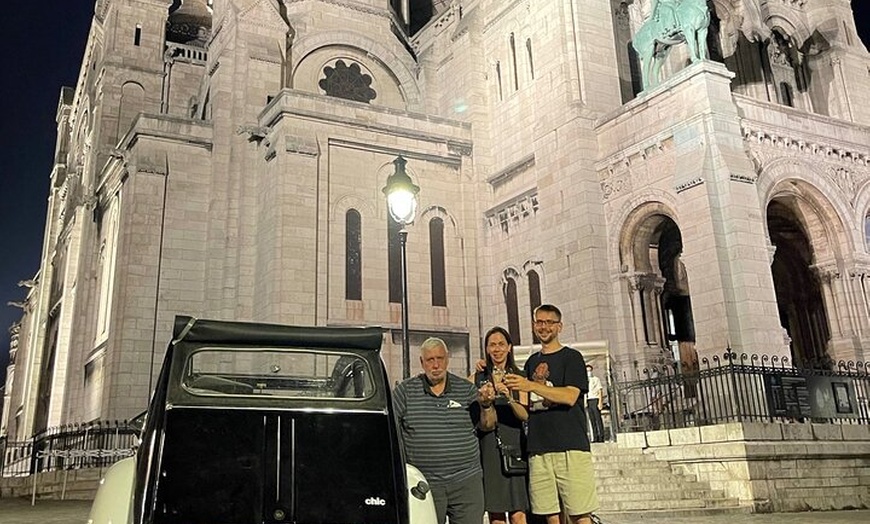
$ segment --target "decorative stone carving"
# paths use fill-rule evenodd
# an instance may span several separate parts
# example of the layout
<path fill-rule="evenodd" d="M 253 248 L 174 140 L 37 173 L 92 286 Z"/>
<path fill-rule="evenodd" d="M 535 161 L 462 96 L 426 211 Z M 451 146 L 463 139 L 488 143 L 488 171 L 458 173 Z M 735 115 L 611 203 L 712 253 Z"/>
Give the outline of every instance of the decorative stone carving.
<path fill-rule="evenodd" d="M 854 173 L 848 169 L 843 167 L 839 167 L 828 170 L 828 174 L 833 180 L 848 197 L 851 206 L 854 208 L 856 202 L 858 185 Z"/>
<path fill-rule="evenodd" d="M 537 214 L 539 207 L 538 195 L 536 190 L 532 190 L 517 196 L 487 211 L 485 214 L 487 226 L 492 229 L 499 228 L 504 233 L 509 233 L 512 224 L 516 224 L 529 218 Z"/>
<path fill-rule="evenodd" d="M 237 127 L 236 134 L 239 135 L 247 134 L 249 141 L 256 141 L 258 142 L 264 139 L 270 131 L 270 127 L 250 125 L 242 125 Z"/>
<path fill-rule="evenodd" d="M 696 177 L 692 179 L 682 183 L 675 186 L 675 192 L 679 193 L 700 185 L 704 183 L 705 181 L 703 177 Z"/>
<path fill-rule="evenodd" d="M 360 65 L 352 61 L 348 67 L 344 60 L 338 59 L 333 66 L 326 66 L 323 71 L 324 77 L 318 83 L 319 87 L 329 96 L 365 103 L 369 103 L 377 97 L 377 92 L 371 88 L 372 76 L 363 72 Z"/>
<path fill-rule="evenodd" d="M 461 142 L 451 140 L 447 142 L 448 151 L 452 154 L 460 156 L 470 156 L 473 152 L 473 147 L 471 143 Z"/>
<path fill-rule="evenodd" d="M 757 180 L 758 177 L 757 174 L 750 174 L 734 173 L 730 173 L 730 179 L 731 181 L 750 184 L 754 184 Z"/>
<path fill-rule="evenodd" d="M 632 174 L 630 167 L 630 161 L 626 158 L 620 166 L 612 166 L 602 173 L 599 173 L 600 183 L 604 202 L 624 191 L 630 191 Z"/>
<path fill-rule="evenodd" d="M 778 135 L 786 130 L 772 131 L 753 127 L 744 122 L 742 129 L 744 140 L 753 152 L 765 157 L 763 153 L 758 152 L 757 146 L 762 146 L 789 151 L 789 156 L 799 153 L 823 158 L 827 160 L 831 160 L 863 166 L 870 166 L 870 154 L 850 149 L 845 146 L 838 146 L 830 144 L 824 144 L 809 142 L 802 138 L 796 138 Z"/>
<path fill-rule="evenodd" d="M 824 264 L 820 265 L 810 266 L 815 272 L 816 276 L 820 279 L 820 281 L 826 284 L 830 284 L 835 281 L 841 279 L 841 273 L 839 268 L 834 264 Z"/>

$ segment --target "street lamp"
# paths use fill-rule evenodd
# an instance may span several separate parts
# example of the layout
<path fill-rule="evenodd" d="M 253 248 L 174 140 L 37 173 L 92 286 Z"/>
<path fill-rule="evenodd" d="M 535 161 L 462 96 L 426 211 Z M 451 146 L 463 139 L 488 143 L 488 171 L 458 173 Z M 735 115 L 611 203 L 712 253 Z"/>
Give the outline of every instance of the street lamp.
<path fill-rule="evenodd" d="M 400 243 L 402 292 L 402 340 L 403 378 L 408 378 L 410 374 L 410 355 L 408 321 L 408 276 L 406 247 L 407 233 L 406 226 L 414 221 L 417 204 L 417 195 L 420 189 L 411 179 L 406 172 L 405 166 L 407 162 L 402 156 L 398 156 L 393 162 L 395 169 L 393 174 L 389 176 L 382 191 L 386 195 L 389 213 L 401 228 L 398 234 Z"/>

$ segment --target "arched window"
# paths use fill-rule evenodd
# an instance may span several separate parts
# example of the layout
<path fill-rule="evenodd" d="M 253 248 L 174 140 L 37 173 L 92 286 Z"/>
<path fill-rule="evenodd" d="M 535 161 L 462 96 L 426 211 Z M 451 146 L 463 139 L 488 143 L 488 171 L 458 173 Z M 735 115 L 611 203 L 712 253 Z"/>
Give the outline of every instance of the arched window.
<path fill-rule="evenodd" d="M 389 302 L 394 303 L 402 303 L 402 298 L 401 248 L 399 234 L 401 227 L 388 212 L 388 274 Z"/>
<path fill-rule="evenodd" d="M 142 27 L 140 23 L 135 26 L 134 37 L 134 46 L 140 46 L 141 44 L 142 31 Z"/>
<path fill-rule="evenodd" d="M 509 38 L 509 42 L 511 55 L 512 65 L 513 81 L 513 85 L 514 91 L 518 90 L 518 67 L 516 53 L 516 47 L 515 38 L 513 33 L 511 33 Z"/>
<path fill-rule="evenodd" d="M 358 211 L 354 209 L 349 209 L 346 214 L 346 272 L 345 276 L 346 284 L 345 296 L 346 300 L 362 300 L 362 275 L 361 252 L 361 217 Z"/>
<path fill-rule="evenodd" d="M 520 327 L 518 305 L 516 280 L 512 277 L 508 277 L 505 282 L 504 289 L 505 302 L 508 321 L 508 331 L 514 344 L 521 345 Z"/>
<path fill-rule="evenodd" d="M 533 318 L 535 309 L 542 304 L 540 281 L 537 271 L 531 270 L 527 274 L 529 290 L 530 308 L 530 318 Z M 533 329 L 533 343 L 539 343 L 540 341 Z"/>
<path fill-rule="evenodd" d="M 142 86 L 133 82 L 126 82 L 121 89 L 121 97 L 119 111 L 117 138 L 122 137 L 130 129 L 131 125 L 140 112 L 145 109 L 145 92 Z"/>
<path fill-rule="evenodd" d="M 369 103 L 377 97 L 377 93 L 371 86 L 373 80 L 371 75 L 363 71 L 359 63 L 353 62 L 349 65 L 343 60 L 339 59 L 332 65 L 324 67 L 323 76 L 318 83 L 319 87 L 324 91 L 326 95 L 365 103 Z"/>
<path fill-rule="evenodd" d="M 432 306 L 447 306 L 446 293 L 445 262 L 444 239 L 444 221 L 440 218 L 436 217 L 429 221 L 430 255 L 431 287 L 432 295 Z"/>
<path fill-rule="evenodd" d="M 532 45 L 531 39 L 526 39 L 526 47 L 530 76 L 531 80 L 535 78 L 535 74 L 533 54 Z"/>

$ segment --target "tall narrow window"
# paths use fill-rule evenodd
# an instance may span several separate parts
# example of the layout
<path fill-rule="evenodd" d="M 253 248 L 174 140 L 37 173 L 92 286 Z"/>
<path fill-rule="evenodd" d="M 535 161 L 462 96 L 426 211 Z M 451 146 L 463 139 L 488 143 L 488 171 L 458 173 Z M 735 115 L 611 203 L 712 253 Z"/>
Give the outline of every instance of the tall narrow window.
<path fill-rule="evenodd" d="M 501 67 L 500 62 L 496 62 L 495 66 L 495 70 L 497 79 L 498 92 L 499 100 L 503 100 L 503 93 L 502 82 Z"/>
<path fill-rule="evenodd" d="M 535 79 L 535 72 L 533 55 L 532 44 L 531 39 L 526 39 L 526 46 L 529 69 L 531 79 Z"/>
<path fill-rule="evenodd" d="M 540 282 L 540 281 L 537 271 L 529 271 L 527 274 L 529 290 L 530 306 L 530 314 L 529 318 L 533 318 L 535 309 L 542 304 Z M 533 329 L 533 343 L 539 343 L 540 341 Z"/>
<path fill-rule="evenodd" d="M 100 219 L 100 229 L 101 237 L 99 259 L 99 292 L 97 316 L 97 334 L 96 343 L 100 343 L 106 339 L 111 319 L 112 298 L 115 280 L 115 268 L 117 256 L 119 221 L 120 214 L 119 205 L 119 198 L 116 194 L 110 201 Z"/>
<path fill-rule="evenodd" d="M 513 33 L 511 33 L 509 40 L 512 64 L 513 84 L 514 91 L 518 90 L 518 73 L 515 38 Z"/>
<path fill-rule="evenodd" d="M 362 275 L 361 252 L 361 217 L 358 211 L 354 209 L 349 209 L 346 214 L 346 283 L 345 298 L 348 300 L 362 300 Z"/>
<path fill-rule="evenodd" d="M 444 223 L 442 219 L 436 217 L 429 221 L 430 253 L 431 283 L 432 289 L 432 306 L 447 306 L 446 291 L 445 264 L 444 237 Z"/>
<path fill-rule="evenodd" d="M 394 303 L 402 303 L 401 250 L 399 236 L 398 234 L 401 228 L 388 212 L 388 272 L 389 302 Z"/>
<path fill-rule="evenodd" d="M 780 82 L 780 100 L 781 104 L 791 107 L 794 107 L 793 98 L 793 92 L 791 86 L 786 82 Z"/>
<path fill-rule="evenodd" d="M 141 24 L 137 24 L 135 28 L 134 37 L 134 45 L 136 46 L 140 46 L 141 44 L 142 28 Z"/>
<path fill-rule="evenodd" d="M 514 344 L 519 345 L 521 344 L 519 316 L 516 279 L 508 277 L 506 280 L 504 287 L 505 303 L 507 312 L 508 324 L 508 331 Z"/>
<path fill-rule="evenodd" d="M 865 234 L 865 242 L 866 246 L 865 248 L 868 253 L 870 253 L 870 210 L 865 217 L 865 222 L 864 226 Z"/>

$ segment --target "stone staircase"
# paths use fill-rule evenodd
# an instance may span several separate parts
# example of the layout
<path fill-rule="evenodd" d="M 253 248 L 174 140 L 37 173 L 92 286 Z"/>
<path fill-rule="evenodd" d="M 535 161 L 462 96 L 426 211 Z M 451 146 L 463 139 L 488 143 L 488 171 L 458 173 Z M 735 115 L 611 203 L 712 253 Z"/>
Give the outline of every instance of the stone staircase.
<path fill-rule="evenodd" d="M 601 509 L 599 513 L 604 517 L 634 514 L 647 517 L 653 515 L 692 516 L 719 513 L 751 513 L 751 507 L 740 505 L 738 500 L 726 497 L 723 491 L 712 489 L 707 483 L 700 481 L 693 475 L 680 472 L 666 462 L 657 460 L 654 455 L 644 453 L 642 449 L 620 447 L 615 443 L 596 443 L 591 446 Z"/>
<path fill-rule="evenodd" d="M 35 495 L 37 499 L 93 500 L 103 473 L 106 469 L 92 468 L 65 470 L 39 473 L 36 477 L 36 491 Z M 0 498 L 32 497 L 34 490 L 34 476 L 25 477 L 0 477 Z"/>

